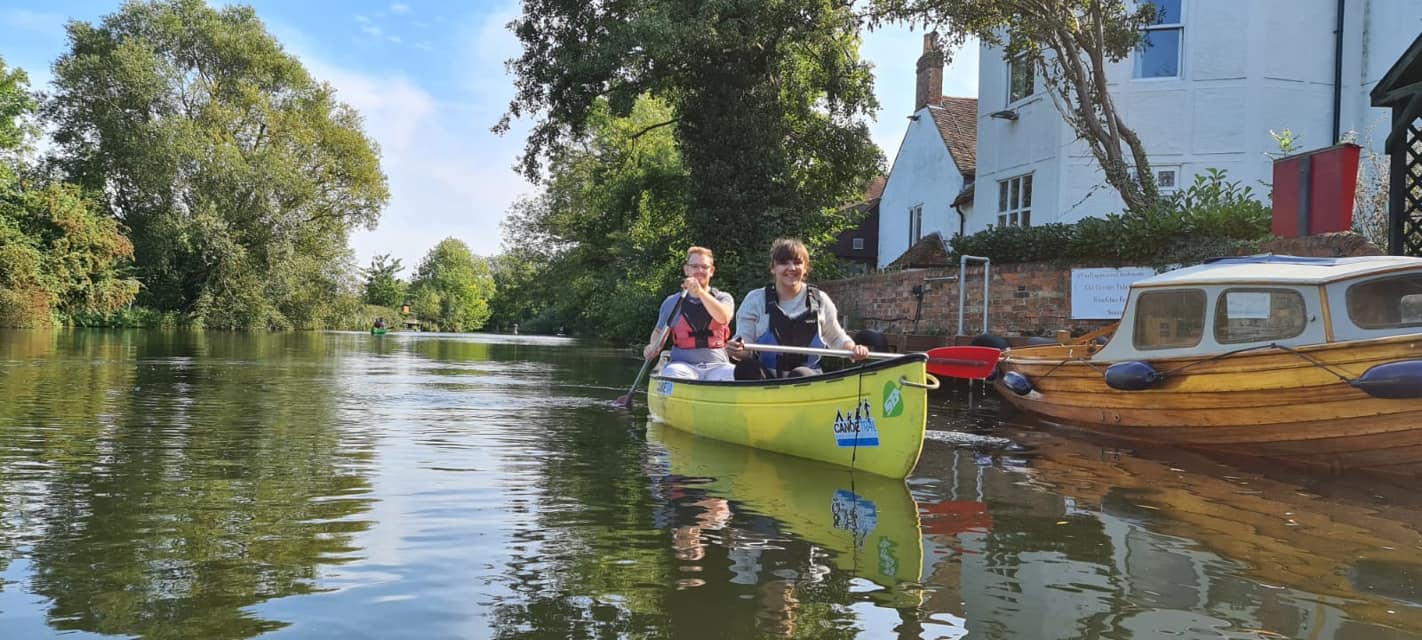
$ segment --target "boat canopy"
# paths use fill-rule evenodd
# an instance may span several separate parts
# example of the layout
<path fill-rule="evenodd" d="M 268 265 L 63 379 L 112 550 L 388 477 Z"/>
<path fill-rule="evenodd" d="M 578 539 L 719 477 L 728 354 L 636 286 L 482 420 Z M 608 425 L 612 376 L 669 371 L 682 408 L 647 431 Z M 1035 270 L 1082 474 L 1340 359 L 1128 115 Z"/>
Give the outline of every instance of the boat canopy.
<path fill-rule="evenodd" d="M 1304 285 L 1322 284 L 1364 275 L 1401 269 L 1422 267 L 1422 258 L 1399 256 L 1373 256 L 1322 258 L 1262 254 L 1250 256 L 1216 258 L 1199 265 L 1175 270 L 1137 281 L 1132 287 L 1147 287 L 1215 284 L 1269 283 Z"/>

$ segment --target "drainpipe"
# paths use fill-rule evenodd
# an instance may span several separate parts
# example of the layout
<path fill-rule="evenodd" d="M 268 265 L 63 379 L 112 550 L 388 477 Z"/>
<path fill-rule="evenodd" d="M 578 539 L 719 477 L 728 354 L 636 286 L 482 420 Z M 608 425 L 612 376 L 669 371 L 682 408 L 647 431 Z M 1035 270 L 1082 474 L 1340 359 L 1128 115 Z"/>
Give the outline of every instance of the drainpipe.
<path fill-rule="evenodd" d="M 966 217 L 963 211 L 959 205 L 953 205 L 953 208 L 957 213 L 960 219 L 959 236 L 965 236 Z"/>
<path fill-rule="evenodd" d="M 1342 116 L 1341 112 L 1342 90 L 1341 86 L 1343 57 L 1344 33 L 1345 0 L 1337 0 L 1336 6 L 1335 33 L 1335 65 L 1333 99 L 1333 115 L 1332 144 L 1336 144 L 1340 141 L 1341 133 L 1341 122 Z"/>

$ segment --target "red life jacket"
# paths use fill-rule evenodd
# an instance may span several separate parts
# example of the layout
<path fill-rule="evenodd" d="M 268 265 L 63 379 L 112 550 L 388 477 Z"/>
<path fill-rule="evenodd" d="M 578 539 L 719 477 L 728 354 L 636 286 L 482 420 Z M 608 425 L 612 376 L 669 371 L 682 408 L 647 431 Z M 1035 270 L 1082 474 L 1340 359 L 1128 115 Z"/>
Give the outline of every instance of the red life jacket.
<path fill-rule="evenodd" d="M 708 348 L 723 348 L 728 340 L 730 333 L 728 324 L 714 321 L 703 304 L 688 303 L 681 305 L 679 317 L 672 326 L 673 344 L 679 349 Z M 714 287 L 710 291 L 714 297 L 718 292 Z"/>

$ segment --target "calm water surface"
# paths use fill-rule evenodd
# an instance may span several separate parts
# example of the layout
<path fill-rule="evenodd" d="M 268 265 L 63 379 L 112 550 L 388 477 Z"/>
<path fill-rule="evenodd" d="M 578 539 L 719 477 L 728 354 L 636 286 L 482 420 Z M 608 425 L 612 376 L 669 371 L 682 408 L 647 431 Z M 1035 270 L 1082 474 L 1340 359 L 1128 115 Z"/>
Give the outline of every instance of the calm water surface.
<path fill-rule="evenodd" d="M 931 441 L 907 484 L 696 438 L 646 423 L 642 395 L 631 415 L 609 408 L 638 369 L 629 351 L 589 348 L 564 339 L 491 336 L 101 332 L 34 333 L 0 331 L 0 638 L 757 638 L 1422 638 L 1422 497 L 1372 481 L 1299 478 L 1176 452 L 1123 449 L 1000 414 L 994 396 L 964 385 L 934 392 Z"/>

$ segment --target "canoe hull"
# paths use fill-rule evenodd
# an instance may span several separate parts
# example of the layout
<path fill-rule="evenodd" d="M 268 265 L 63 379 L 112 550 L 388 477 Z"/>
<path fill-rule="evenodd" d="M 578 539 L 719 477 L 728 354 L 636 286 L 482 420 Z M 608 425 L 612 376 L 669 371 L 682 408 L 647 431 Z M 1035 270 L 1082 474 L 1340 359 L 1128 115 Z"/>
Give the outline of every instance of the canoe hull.
<path fill-rule="evenodd" d="M 916 464 L 922 448 L 927 408 L 926 355 L 915 354 L 809 378 L 767 381 L 709 382 L 654 377 L 648 388 L 648 406 L 654 420 L 702 436 L 824 462 L 893 478 L 905 478 Z"/>
<path fill-rule="evenodd" d="M 1324 344 L 1288 350 L 1273 348 L 1213 358 L 1169 358 L 1149 361 L 1152 368 L 1166 374 L 1160 381 L 1143 390 L 1123 391 L 1108 387 L 1103 373 L 1111 363 L 1088 360 L 1085 347 L 1048 347 L 1013 350 L 1001 362 L 1002 373 L 1017 372 L 1031 382 L 1031 392 L 1019 395 L 998 380 L 999 395 L 1018 408 L 1065 423 L 1131 439 L 1282 459 L 1292 463 L 1341 469 L 1367 469 L 1412 475 L 1422 472 L 1422 398 L 1377 398 L 1350 384 L 1375 365 L 1422 359 L 1422 341 L 1413 335 L 1372 340 Z"/>

